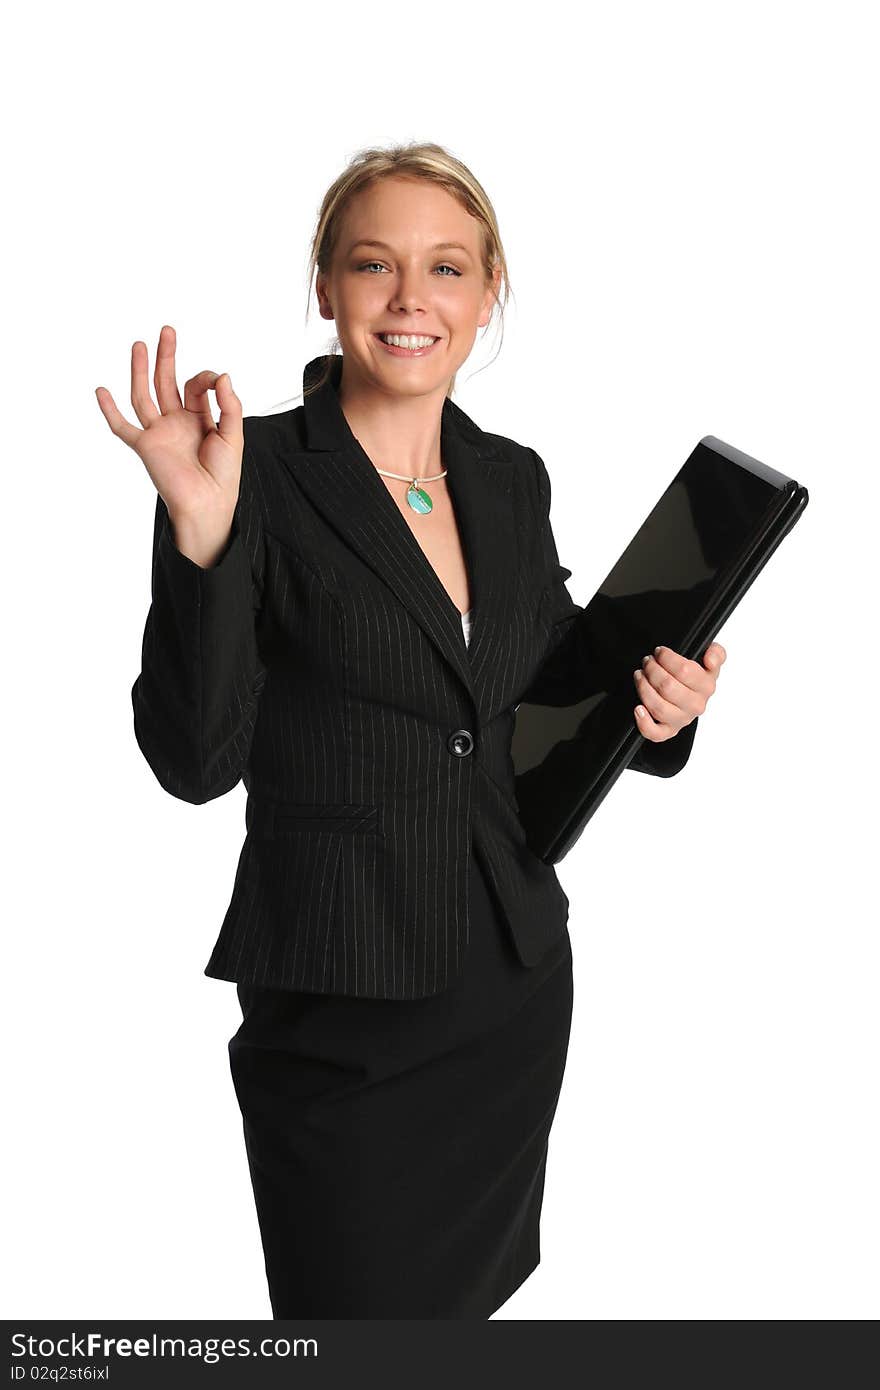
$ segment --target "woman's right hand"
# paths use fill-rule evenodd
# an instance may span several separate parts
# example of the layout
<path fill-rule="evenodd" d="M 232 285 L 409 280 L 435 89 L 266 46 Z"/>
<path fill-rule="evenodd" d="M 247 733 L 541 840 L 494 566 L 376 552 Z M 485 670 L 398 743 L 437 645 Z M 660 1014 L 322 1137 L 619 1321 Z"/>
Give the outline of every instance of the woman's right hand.
<path fill-rule="evenodd" d="M 183 403 L 178 390 L 175 369 L 176 333 L 166 324 L 160 332 L 154 382 L 159 409 L 153 402 L 148 383 L 148 351 L 144 341 L 134 342 L 131 357 L 131 404 L 143 428 L 139 429 L 124 418 L 106 387 L 96 387 L 97 401 L 112 432 L 138 453 L 167 508 L 176 546 L 197 564 L 207 568 L 215 562 L 226 546 L 239 493 L 244 442 L 241 402 L 233 390 L 229 376 L 205 370 L 185 382 Z M 214 424 L 207 392 L 214 390 L 220 411 L 219 425 Z"/>

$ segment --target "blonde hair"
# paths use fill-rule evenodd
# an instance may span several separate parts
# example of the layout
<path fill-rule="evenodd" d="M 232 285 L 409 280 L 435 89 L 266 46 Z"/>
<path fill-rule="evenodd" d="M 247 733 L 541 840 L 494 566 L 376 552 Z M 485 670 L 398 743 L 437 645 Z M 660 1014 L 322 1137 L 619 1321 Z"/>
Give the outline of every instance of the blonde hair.
<path fill-rule="evenodd" d="M 491 284 L 496 268 L 500 269 L 499 287 L 503 285 L 503 303 L 495 291 L 495 305 L 499 310 L 503 333 L 503 312 L 511 291 L 506 258 L 495 211 L 485 190 L 467 166 L 439 143 L 411 142 L 382 148 L 370 147 L 358 151 L 326 191 L 321 204 L 312 238 L 308 270 L 307 322 L 313 279 L 317 272 L 329 272 L 337 245 L 345 211 L 353 198 L 364 189 L 382 179 L 396 176 L 424 180 L 441 187 L 451 194 L 480 225 L 482 262 L 486 283 Z M 328 361 L 323 375 L 306 389 L 306 395 L 320 388 L 328 379 L 332 363 Z M 333 339 L 328 356 L 338 355 L 339 337 Z M 445 394 L 452 397 L 456 378 L 454 374 Z"/>

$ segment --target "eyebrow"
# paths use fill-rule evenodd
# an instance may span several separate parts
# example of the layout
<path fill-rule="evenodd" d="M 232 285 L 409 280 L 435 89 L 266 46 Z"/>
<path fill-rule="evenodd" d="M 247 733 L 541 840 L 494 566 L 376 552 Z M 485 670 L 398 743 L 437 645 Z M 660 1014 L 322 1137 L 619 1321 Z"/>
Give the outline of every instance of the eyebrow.
<path fill-rule="evenodd" d="M 376 239 L 359 239 L 351 244 L 349 248 L 349 255 L 358 245 L 378 247 L 389 251 L 393 249 L 388 244 Z M 429 249 L 433 251 L 452 249 L 463 251 L 469 257 L 471 254 L 467 247 L 461 243 L 453 241 L 445 241 L 436 244 Z"/>

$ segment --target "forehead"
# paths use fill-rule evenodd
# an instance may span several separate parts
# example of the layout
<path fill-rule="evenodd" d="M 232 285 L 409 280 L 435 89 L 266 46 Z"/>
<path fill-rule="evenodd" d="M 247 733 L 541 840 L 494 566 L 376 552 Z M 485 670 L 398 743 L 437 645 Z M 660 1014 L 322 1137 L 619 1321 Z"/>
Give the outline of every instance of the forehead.
<path fill-rule="evenodd" d="M 350 201 L 343 217 L 340 241 L 346 249 L 356 241 L 367 239 L 382 240 L 392 246 L 423 242 L 433 247 L 442 242 L 456 242 L 476 255 L 479 250 L 479 224 L 456 197 L 443 188 L 427 181 L 394 177 L 381 180 L 358 192 Z"/>

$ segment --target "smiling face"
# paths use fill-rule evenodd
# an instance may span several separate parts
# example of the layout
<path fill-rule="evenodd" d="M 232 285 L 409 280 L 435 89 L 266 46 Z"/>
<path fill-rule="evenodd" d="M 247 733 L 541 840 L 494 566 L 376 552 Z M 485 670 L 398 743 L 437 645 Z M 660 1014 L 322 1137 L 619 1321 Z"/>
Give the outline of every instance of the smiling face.
<path fill-rule="evenodd" d="M 424 180 L 395 176 L 384 178 L 357 194 L 345 210 L 330 273 L 318 273 L 316 288 L 322 317 L 334 319 L 346 364 L 346 373 L 382 391 L 413 396 L 446 391 L 451 378 L 470 354 L 478 329 L 489 323 L 494 300 L 493 284 L 487 284 L 483 268 L 481 226 L 444 188 Z M 413 349 L 385 345 L 382 334 L 436 338 L 430 346 Z"/>

